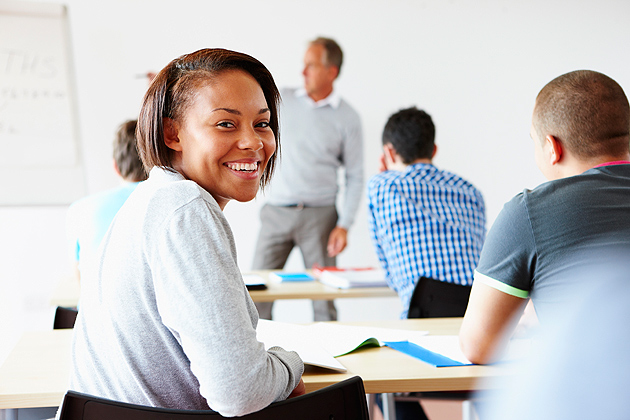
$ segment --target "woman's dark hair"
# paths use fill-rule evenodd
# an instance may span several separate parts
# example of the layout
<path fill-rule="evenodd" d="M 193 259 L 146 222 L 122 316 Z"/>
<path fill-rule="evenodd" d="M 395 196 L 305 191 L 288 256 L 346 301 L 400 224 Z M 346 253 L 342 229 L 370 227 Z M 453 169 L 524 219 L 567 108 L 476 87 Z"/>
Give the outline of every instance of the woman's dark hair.
<path fill-rule="evenodd" d="M 138 149 L 147 173 L 154 166 L 172 168 L 171 151 L 164 142 L 163 118 L 180 119 L 191 104 L 198 89 L 206 84 L 222 72 L 230 70 L 242 70 L 251 75 L 260 85 L 270 111 L 270 127 L 275 136 L 276 153 L 271 156 L 261 179 L 261 187 L 265 186 L 271 178 L 280 149 L 278 114 L 279 92 L 271 74 L 263 64 L 249 55 L 224 49 L 204 49 L 182 56 L 172 61 L 156 75 L 145 95 L 138 120 L 137 133 Z"/>

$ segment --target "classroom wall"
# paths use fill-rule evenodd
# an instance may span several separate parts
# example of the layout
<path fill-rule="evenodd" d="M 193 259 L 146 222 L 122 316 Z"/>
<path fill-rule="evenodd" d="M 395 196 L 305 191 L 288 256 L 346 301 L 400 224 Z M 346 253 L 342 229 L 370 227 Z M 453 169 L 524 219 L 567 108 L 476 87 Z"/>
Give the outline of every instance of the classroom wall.
<path fill-rule="evenodd" d="M 438 153 L 434 164 L 465 176 L 485 194 L 489 226 L 507 200 L 524 188 L 531 188 L 543 181 L 534 164 L 529 128 L 532 108 L 536 94 L 545 83 L 564 72 L 584 68 L 601 71 L 615 78 L 628 91 L 630 84 L 630 59 L 626 52 L 630 39 L 630 2 L 623 0 L 531 0 L 527 2 L 444 0 L 282 0 L 198 1 L 67 0 L 70 16 L 83 156 L 89 193 L 109 188 L 118 182 L 111 165 L 111 140 L 119 122 L 136 117 L 147 80 L 137 75 L 160 69 L 174 57 L 204 47 L 223 47 L 246 52 L 260 59 L 273 73 L 279 86 L 301 86 L 302 57 L 307 41 L 321 34 L 336 38 L 344 50 L 346 60 L 335 88 L 357 109 L 362 118 L 365 135 L 365 178 L 376 173 L 381 130 L 389 114 L 414 104 L 432 114 L 437 128 Z M 0 362 L 23 330 L 51 328 L 53 312 L 47 301 L 57 281 L 68 272 L 64 233 L 66 206 L 56 207 L 0 208 L 0 317 L 4 339 L 0 341 Z M 249 269 L 259 225 L 258 214 L 262 198 L 249 203 L 230 203 L 225 211 L 236 236 L 240 267 Z M 339 259 L 340 266 L 377 265 L 368 234 L 364 201 L 349 238 L 349 246 Z M 341 319 L 395 318 L 400 308 L 396 298 L 383 300 L 340 302 Z M 310 307 L 305 301 L 278 304 L 278 317 L 309 321 Z M 302 268 L 298 254 L 292 255 L 289 268 Z"/>

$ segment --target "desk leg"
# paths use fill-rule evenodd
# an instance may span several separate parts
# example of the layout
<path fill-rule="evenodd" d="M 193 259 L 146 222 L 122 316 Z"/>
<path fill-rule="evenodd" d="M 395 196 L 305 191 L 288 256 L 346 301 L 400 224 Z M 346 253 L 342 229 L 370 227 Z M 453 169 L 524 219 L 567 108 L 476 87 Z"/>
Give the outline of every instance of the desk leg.
<path fill-rule="evenodd" d="M 0 420 L 18 420 L 18 409 L 2 409 L 4 410 L 0 410 Z"/>
<path fill-rule="evenodd" d="M 477 418 L 472 400 L 466 400 L 462 401 L 462 420 L 474 420 Z"/>
<path fill-rule="evenodd" d="M 396 420 L 396 414 L 395 407 L 394 394 L 390 393 L 381 394 L 382 398 L 383 414 L 384 420 Z"/>

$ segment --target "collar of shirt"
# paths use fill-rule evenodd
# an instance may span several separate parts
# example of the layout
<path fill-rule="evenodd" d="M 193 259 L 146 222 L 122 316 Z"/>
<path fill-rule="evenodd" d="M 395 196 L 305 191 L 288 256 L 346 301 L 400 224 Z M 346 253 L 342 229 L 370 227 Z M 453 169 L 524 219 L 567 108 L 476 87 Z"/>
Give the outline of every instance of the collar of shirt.
<path fill-rule="evenodd" d="M 341 100 L 341 97 L 334 91 L 329 95 L 325 98 L 316 102 L 311 99 L 304 88 L 301 88 L 295 91 L 295 97 L 304 97 L 313 108 L 318 108 L 323 107 L 328 105 L 335 109 L 339 108 Z"/>
<path fill-rule="evenodd" d="M 431 168 L 435 168 L 435 166 L 431 163 L 424 163 L 420 162 L 422 163 L 409 164 L 406 169 L 406 172 L 418 171 L 422 169 L 427 167 Z"/>
<path fill-rule="evenodd" d="M 621 161 L 617 161 L 607 162 L 594 166 L 594 168 L 609 166 L 613 165 L 630 164 L 630 161 L 620 160 Z"/>

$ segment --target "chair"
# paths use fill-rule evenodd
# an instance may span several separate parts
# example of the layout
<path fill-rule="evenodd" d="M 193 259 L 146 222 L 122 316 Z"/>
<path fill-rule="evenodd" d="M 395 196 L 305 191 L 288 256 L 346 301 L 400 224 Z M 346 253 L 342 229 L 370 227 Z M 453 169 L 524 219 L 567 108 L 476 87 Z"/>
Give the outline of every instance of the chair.
<path fill-rule="evenodd" d="M 313 392 L 287 400 L 274 403 L 260 411 L 239 417 L 248 420 L 295 419 L 314 420 L 318 419 L 327 420 L 369 420 L 368 411 L 364 387 L 361 377 L 356 376 L 349 379 Z M 114 401 L 79 393 L 72 391 L 68 391 L 65 396 L 59 420 L 177 420 L 211 420 L 225 418 L 218 413 L 208 410 L 184 410 L 150 407 Z"/>
<path fill-rule="evenodd" d="M 75 308 L 57 306 L 54 319 L 53 329 L 71 329 L 73 328 L 79 311 Z"/>
<path fill-rule="evenodd" d="M 466 310 L 472 286 L 461 285 L 457 284 L 444 282 L 425 277 L 421 277 L 415 287 L 410 302 L 408 314 L 408 318 L 463 317 Z"/>

